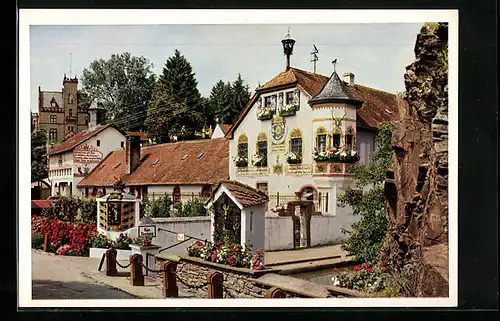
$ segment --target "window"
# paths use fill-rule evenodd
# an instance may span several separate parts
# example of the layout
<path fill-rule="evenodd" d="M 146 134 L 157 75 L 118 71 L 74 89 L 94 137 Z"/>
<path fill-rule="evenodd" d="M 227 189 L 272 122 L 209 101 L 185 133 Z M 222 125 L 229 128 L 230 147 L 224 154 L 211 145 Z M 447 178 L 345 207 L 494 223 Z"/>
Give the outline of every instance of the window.
<path fill-rule="evenodd" d="M 98 191 L 97 187 L 93 187 L 91 194 L 91 196 L 96 196 Z"/>
<path fill-rule="evenodd" d="M 57 123 L 57 116 L 55 115 L 50 115 L 50 123 Z"/>
<path fill-rule="evenodd" d="M 173 206 L 175 206 L 181 203 L 181 193 L 180 188 L 177 184 L 175 187 L 174 185 L 172 196 L 172 200 Z"/>
<path fill-rule="evenodd" d="M 84 192 L 85 197 L 88 197 L 89 195 L 89 190 L 87 186 L 85 189 L 85 194 Z"/>
<path fill-rule="evenodd" d="M 68 112 L 70 118 L 71 116 L 72 118 L 72 109 L 69 109 L 69 114 Z"/>
<path fill-rule="evenodd" d="M 266 194 L 268 194 L 268 183 L 266 182 L 259 182 L 261 183 L 257 183 L 257 189 L 265 193 Z"/>
<path fill-rule="evenodd" d="M 319 134 L 321 135 L 317 135 L 317 148 L 318 152 L 324 152 L 326 149 L 326 134 Z"/>
<path fill-rule="evenodd" d="M 293 91 L 291 91 L 286 93 L 286 103 L 287 105 L 291 105 L 293 102 L 294 95 Z"/>
<path fill-rule="evenodd" d="M 205 184 L 207 185 L 203 185 L 201 192 L 201 196 L 204 198 L 210 198 L 211 196 L 211 185 Z"/>
<path fill-rule="evenodd" d="M 346 137 L 346 146 L 348 149 L 352 148 L 353 140 L 353 135 L 351 134 L 347 134 Z"/>
<path fill-rule="evenodd" d="M 52 127 L 49 131 L 49 141 L 51 141 L 52 142 L 57 140 L 57 129 L 53 128 Z"/>
<path fill-rule="evenodd" d="M 246 143 L 239 143 L 238 146 L 238 155 L 243 158 L 247 159 L 248 155 L 248 144 Z"/>
<path fill-rule="evenodd" d="M 333 147 L 338 148 L 340 147 L 341 139 L 341 135 L 337 133 L 338 134 L 333 134 Z"/>
<path fill-rule="evenodd" d="M 264 158 L 262 162 L 261 161 L 261 166 L 267 166 L 267 141 L 261 141 L 257 142 L 257 151 L 258 155 Z"/>
<path fill-rule="evenodd" d="M 120 225 L 121 221 L 121 203 L 117 202 L 108 202 L 108 224 L 111 225 Z"/>
<path fill-rule="evenodd" d="M 124 142 L 123 141 L 120 143 L 122 149 L 123 147 L 124 149 Z"/>
<path fill-rule="evenodd" d="M 99 148 L 100 145 L 100 140 L 97 140 L 97 143 L 96 143 Z"/>
<path fill-rule="evenodd" d="M 85 125 L 87 126 L 89 122 L 89 120 L 87 116 L 85 119 Z"/>
<path fill-rule="evenodd" d="M 271 105 L 271 96 L 267 96 L 269 97 L 265 97 L 264 100 L 264 106 L 266 107 L 270 107 Z"/>
<path fill-rule="evenodd" d="M 52 101 L 51 104 L 52 107 L 56 107 L 56 102 L 54 101 Z"/>
<path fill-rule="evenodd" d="M 70 93 L 68 96 L 68 100 L 69 104 L 73 104 L 74 100 L 73 99 L 73 95 Z"/>
<path fill-rule="evenodd" d="M 292 138 L 290 141 L 290 150 L 293 154 L 294 153 L 300 157 L 302 156 L 302 138 Z"/>

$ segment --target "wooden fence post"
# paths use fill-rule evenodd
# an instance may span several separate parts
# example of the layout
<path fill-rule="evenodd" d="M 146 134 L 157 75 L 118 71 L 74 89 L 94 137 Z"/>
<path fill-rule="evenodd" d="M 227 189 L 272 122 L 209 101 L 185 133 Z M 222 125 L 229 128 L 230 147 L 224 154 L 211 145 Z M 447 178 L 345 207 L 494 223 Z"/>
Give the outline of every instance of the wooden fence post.
<path fill-rule="evenodd" d="M 207 281 L 208 298 L 214 299 L 223 298 L 223 286 L 222 288 L 223 281 L 223 277 L 222 273 L 218 272 L 212 272 L 208 274 Z"/>
<path fill-rule="evenodd" d="M 106 258 L 106 275 L 109 276 L 115 276 L 119 273 L 117 273 L 116 260 L 117 252 L 115 249 L 111 248 L 107 250 L 105 254 Z"/>
<path fill-rule="evenodd" d="M 142 260 L 142 255 L 140 254 L 135 254 L 131 256 L 130 255 L 129 261 L 130 259 L 130 281 L 132 286 L 144 286 L 144 277 L 141 264 Z"/>
<path fill-rule="evenodd" d="M 175 272 L 177 264 L 175 262 L 167 261 L 162 264 L 162 274 L 163 280 L 162 295 L 165 297 L 178 297 L 178 288 L 176 283 Z"/>
<path fill-rule="evenodd" d="M 47 232 L 44 236 L 44 240 L 43 251 L 46 252 L 48 251 L 48 234 Z"/>
<path fill-rule="evenodd" d="M 272 287 L 274 288 L 269 289 L 266 293 L 266 298 L 286 298 L 286 292 L 278 288 Z"/>

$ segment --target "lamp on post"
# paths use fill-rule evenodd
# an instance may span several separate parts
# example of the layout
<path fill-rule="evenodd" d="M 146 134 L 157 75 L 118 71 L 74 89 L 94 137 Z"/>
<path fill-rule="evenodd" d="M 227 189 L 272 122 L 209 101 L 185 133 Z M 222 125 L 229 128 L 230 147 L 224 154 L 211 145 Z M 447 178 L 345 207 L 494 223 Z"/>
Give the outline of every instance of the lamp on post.
<path fill-rule="evenodd" d="M 286 69 L 288 70 L 290 67 L 290 57 L 293 53 L 293 48 L 296 41 L 290 36 L 290 27 L 288 31 L 288 32 L 284 39 L 281 41 L 283 46 L 284 53 L 286 56 Z"/>

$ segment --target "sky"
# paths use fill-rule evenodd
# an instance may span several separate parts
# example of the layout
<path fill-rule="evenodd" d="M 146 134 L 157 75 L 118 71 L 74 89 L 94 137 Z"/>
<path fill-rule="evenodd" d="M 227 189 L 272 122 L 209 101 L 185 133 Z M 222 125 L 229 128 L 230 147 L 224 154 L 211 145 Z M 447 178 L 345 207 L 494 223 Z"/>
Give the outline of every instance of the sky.
<path fill-rule="evenodd" d="M 219 80 L 234 81 L 239 72 L 252 91 L 259 83 L 263 84 L 285 69 L 285 61 L 281 41 L 290 29 L 290 34 L 296 41 L 291 61 L 291 67 L 313 72 L 311 53 L 314 44 L 318 50 L 317 73 L 330 76 L 333 71 L 332 59 L 337 59 L 336 70 L 341 77 L 344 72 L 354 72 L 356 83 L 382 90 L 395 93 L 404 91 L 404 79 L 405 67 L 413 61 L 415 39 L 423 23 L 369 23 L 363 24 L 298 24 L 282 25 L 278 24 L 200 25 L 53 25 L 31 25 L 30 30 L 30 64 L 31 110 L 37 112 L 38 86 L 43 90 L 60 91 L 64 74 L 81 77 L 83 69 L 88 67 L 93 60 L 110 58 L 111 54 L 129 52 L 133 55 L 146 57 L 153 65 L 153 72 L 159 76 L 167 59 L 178 49 L 190 63 L 198 83 L 198 88 L 203 96 L 208 97 L 213 86 Z"/>

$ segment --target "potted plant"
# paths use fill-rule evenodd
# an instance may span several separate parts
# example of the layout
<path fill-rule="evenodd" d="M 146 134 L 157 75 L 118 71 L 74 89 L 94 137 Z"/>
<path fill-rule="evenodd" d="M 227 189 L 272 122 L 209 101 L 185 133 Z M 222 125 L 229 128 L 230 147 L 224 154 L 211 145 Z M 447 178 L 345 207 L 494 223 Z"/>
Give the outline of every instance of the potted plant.
<path fill-rule="evenodd" d="M 299 155 L 296 153 L 290 152 L 286 154 L 285 153 L 285 157 L 288 164 L 300 164 L 302 160 L 301 159 L 300 155 Z"/>

